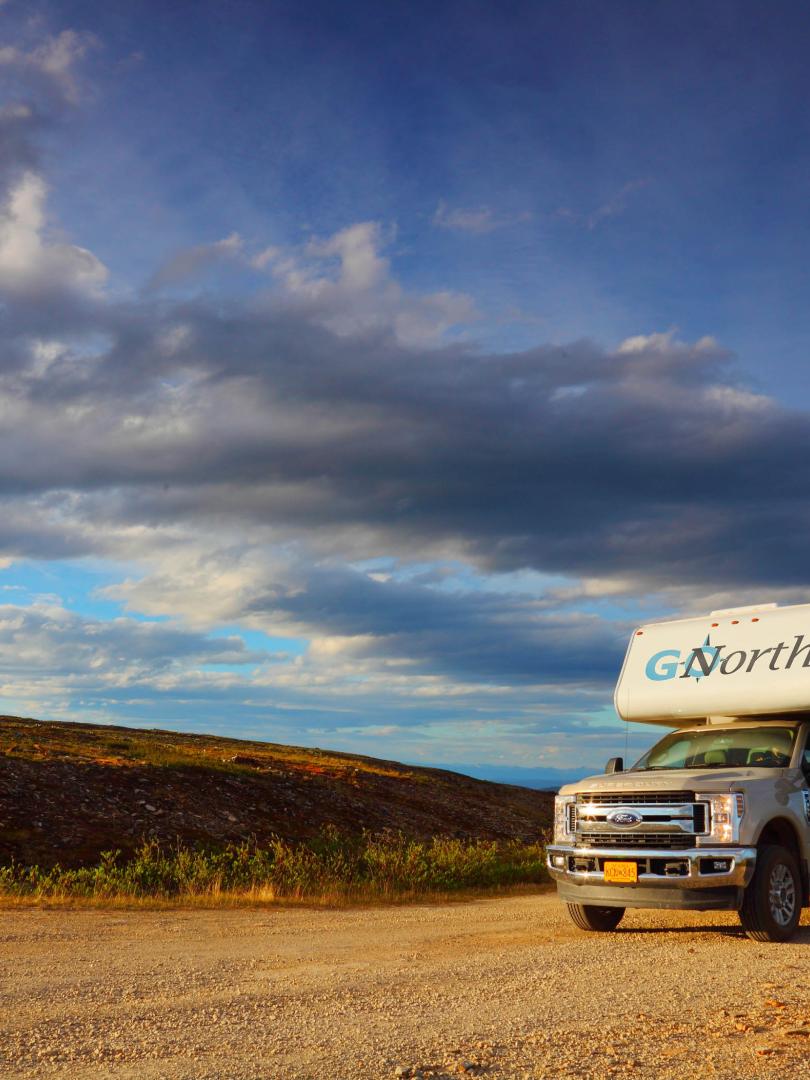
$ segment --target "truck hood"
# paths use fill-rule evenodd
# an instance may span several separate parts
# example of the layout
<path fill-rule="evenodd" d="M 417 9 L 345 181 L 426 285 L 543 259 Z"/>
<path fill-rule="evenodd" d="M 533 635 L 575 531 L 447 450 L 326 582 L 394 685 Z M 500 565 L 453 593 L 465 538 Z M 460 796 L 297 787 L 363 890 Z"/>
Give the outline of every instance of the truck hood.
<path fill-rule="evenodd" d="M 629 772 L 591 776 L 560 788 L 560 794 L 572 795 L 584 792 L 615 793 L 633 793 L 649 791 L 691 791 L 709 793 L 722 793 L 734 790 L 739 790 L 750 782 L 768 780 L 772 782 L 787 779 L 794 781 L 801 778 L 800 770 L 791 768 L 737 768 L 733 769 L 679 769 Z"/>

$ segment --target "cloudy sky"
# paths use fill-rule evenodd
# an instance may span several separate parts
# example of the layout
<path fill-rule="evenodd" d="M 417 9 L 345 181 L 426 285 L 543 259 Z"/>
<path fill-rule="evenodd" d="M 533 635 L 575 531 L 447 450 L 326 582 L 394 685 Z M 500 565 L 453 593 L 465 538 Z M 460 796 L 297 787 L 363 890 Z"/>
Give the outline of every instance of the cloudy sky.
<path fill-rule="evenodd" d="M 125 4 L 0 0 L 0 710 L 9 713 L 206 731 L 346 749 L 415 762 L 585 771 L 625 748 L 611 693 L 628 635 L 636 621 L 737 603 L 808 600 L 810 408 L 810 107 L 810 16 L 804 3 L 690 2 L 327 3 L 247 0 Z M 649 741 L 644 730 L 629 734 L 631 754 Z"/>

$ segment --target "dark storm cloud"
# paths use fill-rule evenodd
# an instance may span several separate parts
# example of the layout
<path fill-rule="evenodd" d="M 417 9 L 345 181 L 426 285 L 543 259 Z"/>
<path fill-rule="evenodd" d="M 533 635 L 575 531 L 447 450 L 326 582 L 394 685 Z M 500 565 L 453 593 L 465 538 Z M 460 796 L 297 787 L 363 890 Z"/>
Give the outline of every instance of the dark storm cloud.
<path fill-rule="evenodd" d="M 520 684 L 566 681 L 608 685 L 620 666 L 627 635 L 624 628 L 584 614 L 549 612 L 546 604 L 529 598 L 482 592 L 445 592 L 420 583 L 379 580 L 344 568 L 312 568 L 295 588 L 276 588 L 254 598 L 245 614 L 267 613 L 310 632 L 362 639 L 351 655 L 364 658 L 406 657 L 417 663 L 421 673 L 447 673 L 457 678 Z"/>
<path fill-rule="evenodd" d="M 340 336 L 278 305 L 236 307 L 200 302 L 64 303 L 80 322 L 64 321 L 65 350 L 45 370 L 19 367 L 20 348 L 32 341 L 32 327 L 11 329 L 8 355 L 14 359 L 0 385 L 17 408 L 0 445 L 0 485 L 8 495 L 62 489 L 82 493 L 127 489 L 126 500 L 111 493 L 109 506 L 129 522 L 168 523 L 212 519 L 267 524 L 296 535 L 332 532 L 336 555 L 412 554 L 420 545 L 451 545 L 486 568 L 527 568 L 592 576 L 629 575 L 651 584 L 796 583 L 805 580 L 808 478 L 801 464 L 810 448 L 809 418 L 737 387 L 731 361 L 710 341 L 687 347 L 665 335 L 634 341 L 611 353 L 586 342 L 489 356 L 462 348 L 406 349 L 387 334 Z M 76 327 L 87 333 L 88 317 L 101 347 L 84 353 Z M 340 549 L 347 531 L 362 549 Z"/>

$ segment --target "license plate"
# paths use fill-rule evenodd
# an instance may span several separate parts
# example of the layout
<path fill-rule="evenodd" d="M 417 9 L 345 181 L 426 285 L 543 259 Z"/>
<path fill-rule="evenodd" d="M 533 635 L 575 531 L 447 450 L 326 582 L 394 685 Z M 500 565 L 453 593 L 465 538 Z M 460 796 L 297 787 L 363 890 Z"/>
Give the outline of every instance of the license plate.
<path fill-rule="evenodd" d="M 604 879 L 607 882 L 618 883 L 637 883 L 638 879 L 638 868 L 636 862 L 605 861 L 604 866 Z"/>

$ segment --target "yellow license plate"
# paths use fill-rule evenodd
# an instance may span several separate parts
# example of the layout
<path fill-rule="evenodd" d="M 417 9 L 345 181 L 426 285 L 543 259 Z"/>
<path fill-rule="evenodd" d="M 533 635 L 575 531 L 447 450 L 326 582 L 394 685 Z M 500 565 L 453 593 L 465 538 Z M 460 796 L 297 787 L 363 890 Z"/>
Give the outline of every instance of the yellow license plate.
<path fill-rule="evenodd" d="M 637 883 L 638 879 L 638 868 L 636 862 L 605 861 L 604 866 L 604 879 L 607 882 L 618 883 Z"/>

